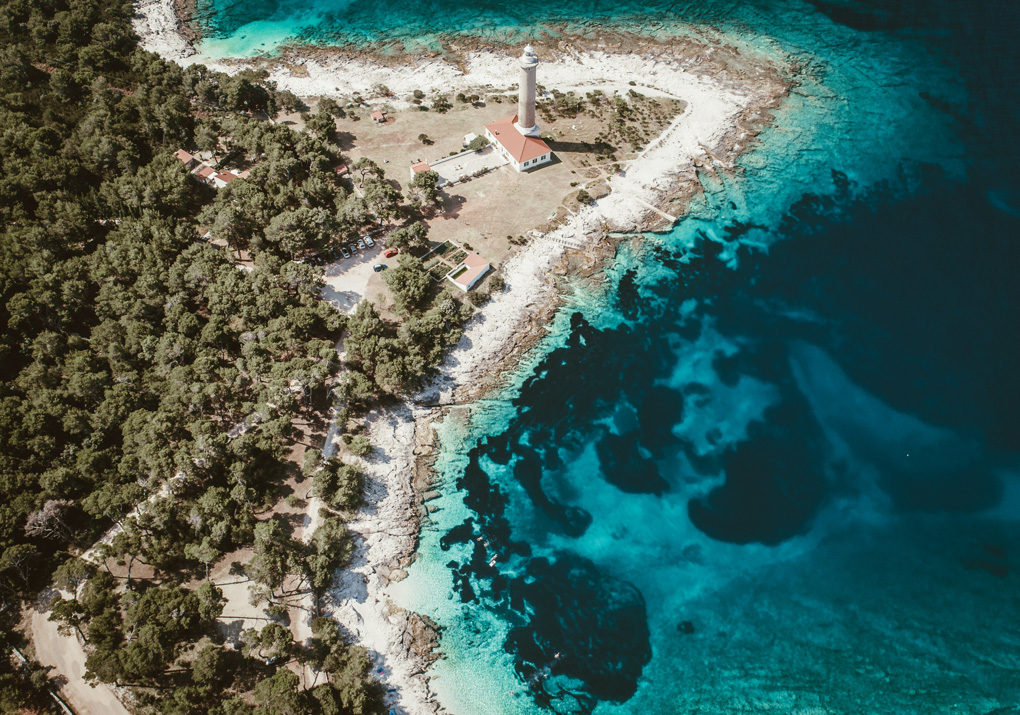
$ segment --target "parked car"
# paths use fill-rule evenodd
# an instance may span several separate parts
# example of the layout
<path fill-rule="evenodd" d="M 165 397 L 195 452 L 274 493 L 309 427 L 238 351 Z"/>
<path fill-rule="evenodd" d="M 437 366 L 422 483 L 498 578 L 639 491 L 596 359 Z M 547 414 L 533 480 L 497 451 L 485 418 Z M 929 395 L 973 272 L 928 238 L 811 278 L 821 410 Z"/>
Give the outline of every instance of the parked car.
<path fill-rule="evenodd" d="M 369 247 L 374 247 L 375 244 L 373 240 L 370 236 L 365 236 L 364 239 L 365 244 Z"/>
<path fill-rule="evenodd" d="M 363 240 L 359 239 L 357 242 L 358 248 L 362 250 L 366 248 L 366 246 Z"/>
<path fill-rule="evenodd" d="M 356 245 L 353 243 L 349 244 L 348 245 L 348 249 L 352 254 L 356 253 L 357 249 Z"/>
<path fill-rule="evenodd" d="M 377 264 L 372 267 L 375 272 L 379 272 L 384 270 L 387 268 L 386 264 Z"/>
<path fill-rule="evenodd" d="M 352 254 L 348 251 L 346 247 L 341 246 L 340 251 L 343 257 L 346 258 L 350 258 Z"/>
<path fill-rule="evenodd" d="M 397 249 L 390 249 L 386 251 L 384 255 L 386 258 L 390 258 L 396 255 L 397 255 L 398 251 Z"/>

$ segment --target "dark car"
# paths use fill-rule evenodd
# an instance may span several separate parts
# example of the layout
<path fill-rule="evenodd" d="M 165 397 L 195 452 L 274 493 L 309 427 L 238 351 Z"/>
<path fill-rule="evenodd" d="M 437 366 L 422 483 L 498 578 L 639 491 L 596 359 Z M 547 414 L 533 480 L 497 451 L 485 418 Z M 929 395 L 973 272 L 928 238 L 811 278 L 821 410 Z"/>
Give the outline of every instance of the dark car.
<path fill-rule="evenodd" d="M 387 268 L 386 264 L 377 264 L 372 267 L 375 272 L 379 272 L 384 270 Z"/>

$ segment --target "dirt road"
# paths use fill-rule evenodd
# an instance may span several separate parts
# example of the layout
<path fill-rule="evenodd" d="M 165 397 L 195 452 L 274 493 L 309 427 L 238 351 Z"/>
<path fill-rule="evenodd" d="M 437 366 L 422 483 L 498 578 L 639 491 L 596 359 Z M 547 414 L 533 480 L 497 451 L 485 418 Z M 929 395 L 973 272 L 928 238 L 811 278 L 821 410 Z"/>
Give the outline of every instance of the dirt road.
<path fill-rule="evenodd" d="M 61 636 L 55 623 L 48 621 L 48 612 L 35 611 L 32 616 L 31 626 L 36 658 L 43 666 L 54 666 L 51 675 L 63 675 L 67 682 L 60 688 L 60 694 L 70 705 L 78 715 L 131 715 L 109 687 L 102 684 L 92 687 L 84 681 L 85 663 L 85 653 L 77 638 Z"/>

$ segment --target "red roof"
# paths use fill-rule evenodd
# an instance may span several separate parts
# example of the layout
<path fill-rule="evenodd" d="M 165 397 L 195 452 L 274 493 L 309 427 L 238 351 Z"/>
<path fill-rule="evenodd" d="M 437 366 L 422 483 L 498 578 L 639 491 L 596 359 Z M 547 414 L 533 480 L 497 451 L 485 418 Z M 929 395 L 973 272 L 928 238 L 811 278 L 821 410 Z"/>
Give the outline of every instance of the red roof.
<path fill-rule="evenodd" d="M 237 175 L 229 172 L 221 172 L 216 174 L 214 178 L 229 184 L 233 180 L 237 178 Z"/>
<path fill-rule="evenodd" d="M 379 110 L 371 112 L 371 116 L 375 121 L 380 122 L 385 121 L 385 112 Z"/>
<path fill-rule="evenodd" d="M 176 153 L 177 158 L 185 165 L 189 163 L 195 159 L 195 157 L 186 151 L 182 149 L 178 149 Z"/>
<path fill-rule="evenodd" d="M 411 170 L 412 174 L 417 174 L 417 173 L 430 171 L 430 167 L 428 163 L 424 161 L 420 161 L 411 165 Z"/>
<path fill-rule="evenodd" d="M 506 150 L 516 162 L 521 163 L 535 159 L 551 151 L 547 144 L 539 138 L 522 135 L 514 126 L 518 115 L 514 115 L 487 125 L 486 128 Z"/>
<path fill-rule="evenodd" d="M 348 169 L 345 164 L 341 164 L 334 167 L 337 175 L 343 175 L 348 173 Z"/>
<path fill-rule="evenodd" d="M 488 262 L 478 254 L 474 252 L 469 252 L 463 260 L 461 265 L 467 266 L 467 270 L 453 278 L 452 280 L 468 289 L 475 283 L 480 276 L 487 272 L 490 266 Z"/>
<path fill-rule="evenodd" d="M 203 165 L 196 169 L 194 173 L 203 180 L 208 179 L 214 176 L 216 172 L 210 167 L 206 165 Z"/>

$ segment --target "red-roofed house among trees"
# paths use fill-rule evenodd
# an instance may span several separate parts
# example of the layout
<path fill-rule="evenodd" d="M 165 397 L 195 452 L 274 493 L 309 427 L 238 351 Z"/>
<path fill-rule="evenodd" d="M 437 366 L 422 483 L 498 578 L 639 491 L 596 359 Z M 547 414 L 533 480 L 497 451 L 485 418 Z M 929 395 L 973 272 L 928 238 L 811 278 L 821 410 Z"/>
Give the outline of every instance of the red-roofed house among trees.
<path fill-rule="evenodd" d="M 235 169 L 227 169 L 219 172 L 213 165 L 217 161 L 214 156 L 206 160 L 202 160 L 183 149 L 178 149 L 175 153 L 176 158 L 186 167 L 197 180 L 217 188 L 223 188 L 236 179 L 247 179 L 250 175 L 250 168 L 239 171 Z"/>
<path fill-rule="evenodd" d="M 232 171 L 228 171 L 224 172 L 218 172 L 213 177 L 213 182 L 218 189 L 226 186 L 232 181 L 237 178 L 239 178 L 237 174 Z"/>
<path fill-rule="evenodd" d="M 410 173 L 412 180 L 417 173 L 427 172 L 431 170 L 429 164 L 425 161 L 418 161 L 420 162 L 413 163 L 410 168 Z"/>
<path fill-rule="evenodd" d="M 176 157 L 181 161 L 185 168 L 189 170 L 195 167 L 199 162 L 193 155 L 183 149 L 178 149 L 176 152 Z"/>
<path fill-rule="evenodd" d="M 200 180 L 206 183 L 213 184 L 213 178 L 216 174 L 216 172 L 212 167 L 202 164 L 194 171 L 194 175 Z"/>
<path fill-rule="evenodd" d="M 521 69 L 519 87 L 518 113 L 512 116 L 486 125 L 485 134 L 514 167 L 518 172 L 538 166 L 552 160 L 552 152 L 548 145 L 539 138 L 540 131 L 536 121 L 536 71 L 538 60 L 531 45 L 527 45 L 519 61 Z"/>

